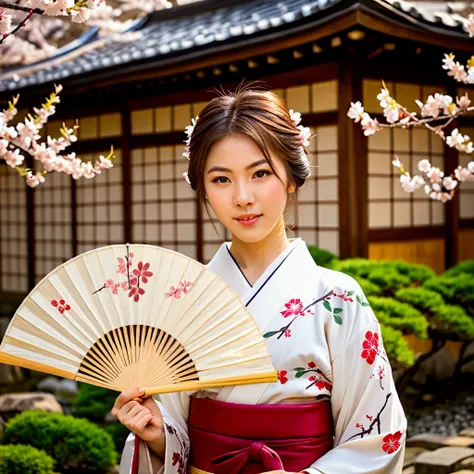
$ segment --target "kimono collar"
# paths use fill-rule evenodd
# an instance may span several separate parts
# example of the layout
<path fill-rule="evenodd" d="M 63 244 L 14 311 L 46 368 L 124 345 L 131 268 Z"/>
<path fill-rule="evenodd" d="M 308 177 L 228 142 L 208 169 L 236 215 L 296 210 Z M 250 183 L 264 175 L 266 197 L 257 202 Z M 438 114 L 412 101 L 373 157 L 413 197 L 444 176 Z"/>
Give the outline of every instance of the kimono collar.
<path fill-rule="evenodd" d="M 230 251 L 231 242 L 223 242 L 221 246 L 213 258 L 206 266 L 219 276 L 242 298 L 253 288 L 248 281 Z M 289 239 L 289 245 L 274 259 L 263 273 L 254 284 L 254 288 L 258 286 L 267 279 L 282 262 L 294 249 L 300 245 L 305 245 L 305 242 L 299 237 L 294 239 Z"/>

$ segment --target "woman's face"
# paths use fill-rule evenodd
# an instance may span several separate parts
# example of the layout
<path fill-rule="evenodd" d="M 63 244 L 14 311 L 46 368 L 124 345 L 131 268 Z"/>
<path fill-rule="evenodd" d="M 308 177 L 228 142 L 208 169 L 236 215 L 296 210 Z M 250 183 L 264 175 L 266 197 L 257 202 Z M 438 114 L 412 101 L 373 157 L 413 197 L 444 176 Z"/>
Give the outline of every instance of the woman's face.
<path fill-rule="evenodd" d="M 234 237 L 246 243 L 254 243 L 263 240 L 276 226 L 282 222 L 284 209 L 287 203 L 287 189 L 273 172 L 257 145 L 248 137 L 244 135 L 236 135 L 227 137 L 214 144 L 208 156 L 204 172 L 205 191 L 210 205 L 220 222 L 231 232 Z M 284 183 L 288 182 L 283 161 L 271 152 L 272 161 L 280 177 Z M 241 219 L 246 215 L 250 215 L 251 219 L 247 220 Z M 295 187 L 291 186 L 288 192 L 293 192 Z"/>

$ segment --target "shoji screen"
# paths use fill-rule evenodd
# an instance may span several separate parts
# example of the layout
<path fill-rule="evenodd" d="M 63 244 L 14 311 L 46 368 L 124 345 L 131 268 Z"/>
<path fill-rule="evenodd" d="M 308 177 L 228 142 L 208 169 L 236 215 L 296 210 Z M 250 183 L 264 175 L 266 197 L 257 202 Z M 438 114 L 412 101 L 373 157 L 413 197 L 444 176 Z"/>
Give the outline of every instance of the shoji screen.
<path fill-rule="evenodd" d="M 25 293 L 29 290 L 28 285 L 28 252 L 27 235 L 26 184 L 24 178 L 20 177 L 16 171 L 5 165 L 0 165 L 0 198 L 1 202 L 0 211 L 0 291 L 5 292 L 20 292 Z"/>

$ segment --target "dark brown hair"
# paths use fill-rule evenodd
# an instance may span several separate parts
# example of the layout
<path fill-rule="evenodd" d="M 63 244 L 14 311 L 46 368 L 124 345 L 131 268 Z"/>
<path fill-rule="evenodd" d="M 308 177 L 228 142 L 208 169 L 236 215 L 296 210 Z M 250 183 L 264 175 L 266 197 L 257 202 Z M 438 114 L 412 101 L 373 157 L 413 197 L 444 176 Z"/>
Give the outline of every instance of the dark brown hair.
<path fill-rule="evenodd" d="M 207 157 L 213 145 L 223 138 L 238 134 L 245 135 L 252 139 L 259 148 L 272 170 L 284 185 L 282 178 L 277 173 L 271 158 L 270 151 L 274 152 L 283 162 L 288 180 L 286 184 L 295 186 L 295 192 L 289 198 L 288 204 L 296 203 L 298 194 L 297 189 L 303 185 L 310 174 L 310 170 L 306 153 L 298 137 L 300 132 L 292 120 L 284 101 L 272 92 L 265 90 L 258 90 L 254 84 L 239 87 L 235 92 L 222 93 L 208 103 L 200 113 L 199 118 L 194 128 L 189 149 L 190 157 L 188 175 L 192 189 L 196 191 L 199 203 L 203 203 L 209 215 L 208 204 L 205 197 L 204 175 Z"/>

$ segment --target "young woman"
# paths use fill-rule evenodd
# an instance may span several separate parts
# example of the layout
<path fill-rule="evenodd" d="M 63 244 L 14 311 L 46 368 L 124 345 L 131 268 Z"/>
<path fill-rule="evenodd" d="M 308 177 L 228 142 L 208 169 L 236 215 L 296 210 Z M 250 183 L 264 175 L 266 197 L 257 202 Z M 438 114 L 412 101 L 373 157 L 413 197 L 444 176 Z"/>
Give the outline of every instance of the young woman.
<path fill-rule="evenodd" d="M 380 326 L 357 282 L 347 275 L 318 267 L 301 238 L 288 239 L 285 230 L 285 210 L 296 200 L 298 190 L 311 174 L 305 147 L 309 142 L 309 130 L 299 124 L 300 115 L 288 110 L 282 100 L 272 93 L 243 87 L 234 94 L 222 95 L 211 101 L 187 130 L 188 138 L 185 156 L 190 160 L 185 178 L 205 206 L 210 206 L 219 220 L 232 234 L 232 242 L 224 242 L 208 266 L 232 287 L 246 305 L 260 327 L 279 378 L 276 383 L 217 388 L 191 393 L 179 393 L 144 399 L 139 388 L 123 392 L 117 399 L 112 412 L 131 432 L 123 452 L 120 473 L 207 474 L 307 473 L 311 474 L 402 473 L 406 420 L 395 389 L 391 371 L 380 336 Z"/>

